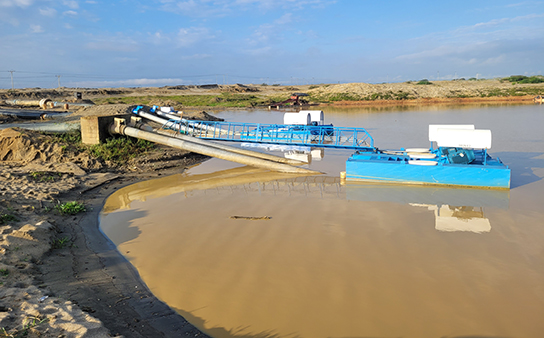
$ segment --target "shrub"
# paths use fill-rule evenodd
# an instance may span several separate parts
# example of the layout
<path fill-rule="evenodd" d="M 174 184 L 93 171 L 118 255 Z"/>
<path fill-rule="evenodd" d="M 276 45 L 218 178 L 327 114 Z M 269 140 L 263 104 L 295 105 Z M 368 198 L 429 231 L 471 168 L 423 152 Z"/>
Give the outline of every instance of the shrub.
<path fill-rule="evenodd" d="M 8 214 L 1 212 L 0 213 L 0 225 L 7 223 L 12 221 L 17 222 L 18 220 L 14 215 Z"/>
<path fill-rule="evenodd" d="M 432 81 L 431 83 L 428 79 L 423 79 L 416 83 L 418 85 L 432 85 Z"/>
<path fill-rule="evenodd" d="M 110 161 L 119 165 L 125 163 L 129 160 L 138 156 L 146 152 L 154 147 L 154 143 L 144 140 L 125 137 L 121 137 L 117 138 L 113 138 L 108 140 L 104 143 L 91 146 L 90 149 L 92 155 L 96 157 L 101 158 L 107 161 Z"/>
<path fill-rule="evenodd" d="M 65 215 L 75 215 L 81 212 L 85 212 L 86 210 L 85 206 L 82 204 L 76 201 L 71 201 L 73 202 L 68 202 L 56 205 L 55 208 L 60 214 Z"/>

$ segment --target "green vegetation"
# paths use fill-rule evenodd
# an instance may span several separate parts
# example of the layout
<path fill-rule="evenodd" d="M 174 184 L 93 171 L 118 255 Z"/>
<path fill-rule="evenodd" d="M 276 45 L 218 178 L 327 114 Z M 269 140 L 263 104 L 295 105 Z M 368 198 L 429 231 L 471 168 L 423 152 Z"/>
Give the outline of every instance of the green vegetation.
<path fill-rule="evenodd" d="M 480 93 L 480 97 L 497 97 L 516 96 L 535 95 L 539 95 L 542 91 L 542 87 L 514 87 L 505 89 L 499 88 L 494 88 Z"/>
<path fill-rule="evenodd" d="M 501 79 L 501 82 L 506 81 L 510 82 L 514 84 L 523 84 L 540 83 L 544 83 L 544 76 L 538 75 L 540 76 L 533 76 L 529 77 L 521 75 L 514 75 L 509 77 Z"/>
<path fill-rule="evenodd" d="M 396 92 L 390 91 L 385 92 L 380 92 L 374 93 L 369 96 L 365 96 L 359 95 L 352 93 L 335 93 L 327 94 L 311 95 L 311 101 L 316 102 L 324 102 L 347 101 L 364 101 L 387 100 L 404 100 L 411 99 L 415 98 L 408 93 L 401 91 Z"/>
<path fill-rule="evenodd" d="M 34 181 L 39 182 L 54 182 L 58 181 L 62 179 L 62 175 L 61 173 L 51 172 L 32 172 L 28 174 Z"/>
<path fill-rule="evenodd" d="M 0 328 L 0 338 L 18 338 L 27 337 L 30 329 L 34 328 L 39 325 L 48 321 L 48 318 L 41 318 L 41 316 L 33 317 L 28 317 L 23 320 L 22 327 L 21 329 L 15 329 L 7 330 L 4 327 Z"/>
<path fill-rule="evenodd" d="M 60 214 L 65 215 L 74 215 L 86 211 L 86 209 L 84 205 L 76 201 L 71 201 L 73 202 L 68 202 L 56 205 L 55 208 Z"/>
<path fill-rule="evenodd" d="M 421 80 L 420 81 L 415 84 L 417 85 L 430 85 L 434 84 L 427 79 L 423 79 Z"/>
<path fill-rule="evenodd" d="M 252 94 L 230 93 L 222 93 L 219 95 L 188 95 L 166 96 L 148 96 L 126 97 L 113 97 L 101 99 L 96 99 L 94 103 L 101 104 L 120 104 L 143 105 L 152 105 L 152 102 L 157 100 L 168 101 L 174 101 L 183 106 L 202 107 L 251 107 L 259 105 L 267 105 L 269 99 L 264 99 Z"/>
<path fill-rule="evenodd" d="M 78 130 L 72 132 L 53 134 L 47 134 L 52 137 L 51 142 L 56 143 L 62 146 L 64 150 L 74 153 L 88 152 L 95 157 L 112 163 L 118 165 L 126 164 L 130 160 L 144 154 L 155 147 L 154 143 L 149 141 L 127 137 L 122 137 L 112 138 L 103 143 L 90 146 L 82 144 L 81 134 Z M 34 172 L 29 175 L 34 180 L 40 182 L 53 182 L 63 178 L 60 174 L 41 172 Z"/>
<path fill-rule="evenodd" d="M 80 131 L 76 130 L 68 132 L 51 134 L 52 135 L 54 142 L 64 143 L 69 144 L 77 144 L 81 143 L 82 139 Z"/>
<path fill-rule="evenodd" d="M 2 212 L 0 212 L 0 225 L 7 224 L 5 223 L 10 222 L 12 221 L 17 222 L 18 220 L 14 215 Z"/>
<path fill-rule="evenodd" d="M 52 249 L 61 249 L 67 246 L 70 242 L 69 238 L 67 237 L 61 237 L 63 238 L 58 238 L 54 240 L 53 241 L 51 244 Z"/>
<path fill-rule="evenodd" d="M 112 162 L 118 165 L 124 164 L 128 161 L 146 152 L 155 147 L 154 143 L 145 140 L 126 137 L 108 139 L 105 143 L 94 145 L 90 147 L 90 151 L 93 156 Z"/>
<path fill-rule="evenodd" d="M 3 277 L 7 277 L 9 274 L 9 270 L 7 269 L 0 269 L 0 275 Z"/>

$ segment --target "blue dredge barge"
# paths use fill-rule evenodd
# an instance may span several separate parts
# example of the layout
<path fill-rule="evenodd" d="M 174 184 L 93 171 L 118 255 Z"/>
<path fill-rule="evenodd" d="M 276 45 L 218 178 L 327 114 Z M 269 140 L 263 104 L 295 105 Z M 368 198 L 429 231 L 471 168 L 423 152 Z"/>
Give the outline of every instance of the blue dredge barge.
<path fill-rule="evenodd" d="M 473 125 L 429 125 L 429 133 L 430 149 L 403 149 L 396 151 L 383 151 L 373 147 L 366 149 L 359 150 L 347 159 L 345 176 L 347 180 L 352 180 L 406 184 L 443 185 L 485 188 L 509 189 L 511 172 L 509 168 L 498 158 L 495 159 L 488 155 L 487 151 L 491 146 L 491 130 L 476 130 Z M 435 142 L 436 148 L 432 147 Z"/>
<path fill-rule="evenodd" d="M 151 112 L 167 116 L 170 120 L 164 120 L 163 129 L 172 129 L 183 134 L 208 140 L 301 146 L 330 149 L 353 149 L 357 151 L 347 159 L 345 175 L 346 180 L 388 183 L 455 186 L 485 188 L 509 189 L 511 171 L 499 158 L 492 158 L 486 151 L 491 148 L 491 130 L 476 130 L 473 125 L 429 125 L 429 134 L 430 148 L 383 150 L 374 147 L 374 140 L 364 128 L 347 128 L 324 124 L 324 116 L 322 111 L 302 111 L 295 113 L 284 113 L 284 124 L 266 124 L 201 121 L 191 121 L 159 111 L 154 106 Z M 138 113 L 141 107 L 137 107 L 134 113 Z M 170 112 L 172 108 L 166 107 L 166 111 Z"/>

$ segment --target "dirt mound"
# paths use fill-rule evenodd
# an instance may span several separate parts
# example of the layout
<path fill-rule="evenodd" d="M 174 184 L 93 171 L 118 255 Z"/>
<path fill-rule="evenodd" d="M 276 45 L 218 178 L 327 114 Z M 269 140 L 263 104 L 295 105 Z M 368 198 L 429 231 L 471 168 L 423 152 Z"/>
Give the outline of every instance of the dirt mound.
<path fill-rule="evenodd" d="M 12 128 L 8 128 L 0 131 L 0 161 L 9 162 L 14 162 L 21 165 L 25 165 L 29 163 L 63 163 L 72 162 L 85 169 L 98 169 L 102 167 L 101 163 L 87 154 L 74 152 L 67 149 L 66 146 L 52 141 L 51 138 L 37 132 L 32 131 L 28 131 Z"/>
<path fill-rule="evenodd" d="M 225 88 L 227 92 L 243 93 L 250 92 L 258 92 L 259 90 L 258 88 L 241 84 L 235 84 L 237 85 L 228 86 Z"/>
<path fill-rule="evenodd" d="M 441 98 L 455 99 L 466 98 L 476 98 L 494 96 L 518 96 L 524 94 L 523 89 L 537 88 L 539 85 L 521 85 L 514 87 L 510 82 L 502 82 L 498 80 L 487 80 L 471 81 L 459 80 L 457 81 L 434 81 L 428 84 L 421 84 L 414 82 L 374 84 L 360 83 L 352 83 L 314 86 L 306 92 L 317 99 L 337 101 L 342 100 L 350 101 L 391 100 L 399 100 Z"/>
<path fill-rule="evenodd" d="M 98 116 L 113 115 L 130 114 L 132 110 L 135 106 L 126 104 L 109 104 L 107 105 L 96 105 L 82 108 L 74 112 L 73 116 Z"/>
<path fill-rule="evenodd" d="M 0 131 L 0 161 L 16 161 L 25 164 L 36 160 L 60 162 L 60 161 L 63 156 L 63 150 L 60 145 L 47 142 L 36 133 L 27 133 L 11 128 L 9 128 L 4 130 Z"/>
<path fill-rule="evenodd" d="M 224 121 L 224 119 L 214 116 L 204 111 L 200 111 L 202 112 L 191 112 L 185 113 L 183 114 L 183 118 L 190 120 L 209 121 Z"/>

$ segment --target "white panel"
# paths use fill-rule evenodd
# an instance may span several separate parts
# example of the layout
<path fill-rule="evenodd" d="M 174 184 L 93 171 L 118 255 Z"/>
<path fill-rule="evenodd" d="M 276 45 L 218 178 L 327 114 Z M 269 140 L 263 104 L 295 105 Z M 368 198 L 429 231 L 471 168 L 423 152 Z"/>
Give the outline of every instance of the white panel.
<path fill-rule="evenodd" d="M 160 111 L 167 113 L 169 113 L 174 111 L 173 107 L 160 107 Z"/>
<path fill-rule="evenodd" d="M 466 129 L 472 130 L 474 129 L 474 125 L 429 125 L 429 141 L 431 142 L 436 141 L 436 137 L 437 129 L 459 129 L 468 130 Z"/>
<path fill-rule="evenodd" d="M 303 111 L 298 112 L 301 113 L 309 113 L 311 117 L 311 122 L 316 122 L 320 125 L 323 125 L 324 123 L 324 115 L 323 111 L 315 110 L 305 110 Z"/>
<path fill-rule="evenodd" d="M 304 113 L 298 112 L 300 113 L 285 113 L 284 116 L 284 124 L 305 125 L 309 125 L 311 121 L 311 117 L 309 113 Z"/>
<path fill-rule="evenodd" d="M 487 149 L 491 148 L 491 144 L 492 138 L 490 130 L 473 130 L 451 129 L 437 129 L 436 142 L 439 147 L 453 147 L 466 148 Z"/>

